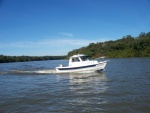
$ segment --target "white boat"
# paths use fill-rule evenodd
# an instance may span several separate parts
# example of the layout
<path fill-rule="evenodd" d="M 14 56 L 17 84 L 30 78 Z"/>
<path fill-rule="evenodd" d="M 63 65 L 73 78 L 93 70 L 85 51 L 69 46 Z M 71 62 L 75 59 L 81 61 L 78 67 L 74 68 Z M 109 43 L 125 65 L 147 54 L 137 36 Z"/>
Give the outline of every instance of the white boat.
<path fill-rule="evenodd" d="M 67 66 L 60 65 L 59 67 L 56 67 L 56 72 L 59 73 L 65 73 L 80 72 L 87 72 L 96 71 L 100 72 L 100 71 L 104 70 L 105 67 L 107 63 L 107 59 L 106 61 L 102 61 L 98 62 L 97 60 L 90 60 L 87 55 L 81 54 L 77 54 L 79 55 L 74 55 L 69 58 L 69 65 Z"/>

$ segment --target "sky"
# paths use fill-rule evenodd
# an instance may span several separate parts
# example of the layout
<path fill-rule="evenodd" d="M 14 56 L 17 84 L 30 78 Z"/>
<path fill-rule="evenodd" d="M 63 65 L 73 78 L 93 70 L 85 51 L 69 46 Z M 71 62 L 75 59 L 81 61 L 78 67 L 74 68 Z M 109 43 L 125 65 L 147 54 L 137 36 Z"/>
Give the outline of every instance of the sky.
<path fill-rule="evenodd" d="M 0 0 L 0 54 L 4 55 L 17 56 L 25 55 L 32 56 L 58 55 L 67 55 L 69 51 L 83 47 L 87 46 L 91 43 L 94 43 L 120 39 L 124 36 L 129 35 L 136 37 L 142 32 L 150 32 L 150 0 Z"/>

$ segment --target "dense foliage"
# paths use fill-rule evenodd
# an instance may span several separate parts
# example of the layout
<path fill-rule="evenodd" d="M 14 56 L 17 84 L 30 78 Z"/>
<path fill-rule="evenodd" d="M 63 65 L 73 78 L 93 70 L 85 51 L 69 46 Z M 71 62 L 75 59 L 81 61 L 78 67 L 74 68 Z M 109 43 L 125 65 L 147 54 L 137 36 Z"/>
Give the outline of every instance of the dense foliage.
<path fill-rule="evenodd" d="M 8 56 L 0 55 L 0 63 L 16 62 L 22 62 L 29 61 L 33 61 L 48 60 L 53 60 L 64 59 L 67 57 L 65 56 Z"/>
<path fill-rule="evenodd" d="M 103 42 L 91 43 L 86 47 L 79 48 L 69 52 L 68 55 L 68 57 L 73 55 L 76 54 L 85 54 L 90 56 L 94 58 L 97 58 L 103 56 L 112 58 L 116 58 L 133 57 L 150 57 L 150 32 L 146 33 L 142 32 L 143 33 L 140 33 L 138 37 L 133 37 L 130 35 L 125 36 L 121 39 L 120 39 L 113 41 L 107 41 Z M 33 61 L 48 60 L 53 60 L 64 59 L 67 57 L 65 56 L 10 56 L 0 55 L 0 63 L 15 62 Z"/>
<path fill-rule="evenodd" d="M 68 56 L 70 56 L 74 54 L 86 54 L 94 58 L 97 58 L 103 56 L 114 58 L 134 57 L 150 57 L 150 32 L 147 33 L 141 32 L 138 37 L 133 37 L 130 35 L 125 36 L 121 39 L 120 39 L 113 41 L 100 42 L 94 43 L 90 43 L 87 47 L 83 47 L 72 51 L 68 53 Z"/>

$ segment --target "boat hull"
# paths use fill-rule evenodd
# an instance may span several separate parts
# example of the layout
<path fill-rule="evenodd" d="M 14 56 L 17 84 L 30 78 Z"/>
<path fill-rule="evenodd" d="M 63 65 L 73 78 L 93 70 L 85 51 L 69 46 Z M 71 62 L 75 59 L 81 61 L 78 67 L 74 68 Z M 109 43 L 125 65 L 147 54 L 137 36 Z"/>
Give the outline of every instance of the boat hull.
<path fill-rule="evenodd" d="M 104 70 L 105 67 L 107 63 L 107 61 L 102 61 L 104 62 L 99 62 L 96 64 L 87 65 L 72 67 L 56 67 L 56 72 L 59 73 L 65 73 L 80 72 L 92 72 L 90 71 L 94 72 L 92 71 L 98 71 L 99 72 L 103 70 Z"/>

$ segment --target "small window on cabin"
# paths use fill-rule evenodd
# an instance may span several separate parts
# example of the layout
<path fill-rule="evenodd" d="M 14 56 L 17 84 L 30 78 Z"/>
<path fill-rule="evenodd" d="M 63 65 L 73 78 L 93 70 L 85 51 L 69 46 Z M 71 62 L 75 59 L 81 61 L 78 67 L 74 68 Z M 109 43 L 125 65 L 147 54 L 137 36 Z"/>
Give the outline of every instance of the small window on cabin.
<path fill-rule="evenodd" d="M 79 58 L 77 57 L 73 58 L 72 57 L 72 62 L 80 62 Z"/>

